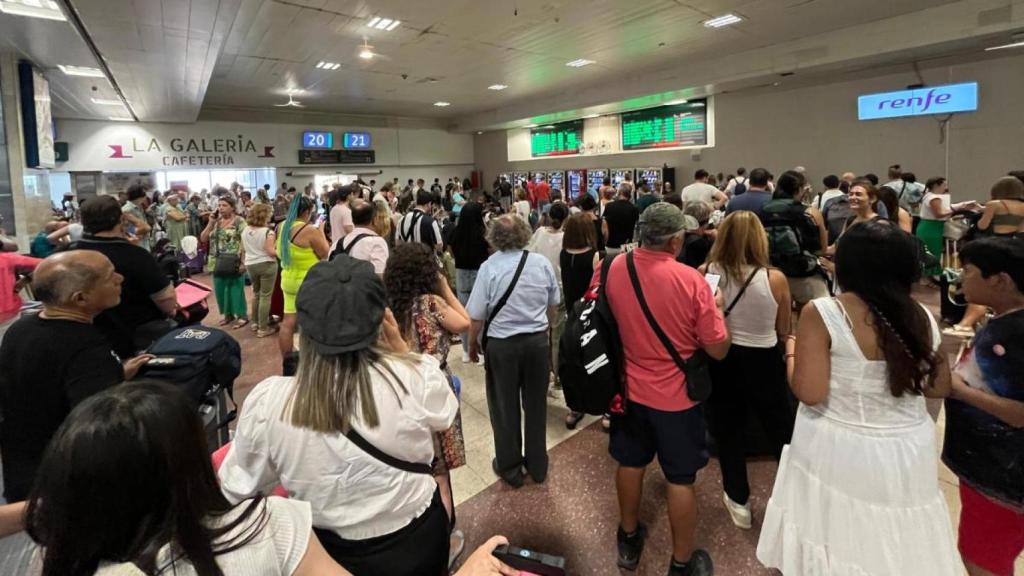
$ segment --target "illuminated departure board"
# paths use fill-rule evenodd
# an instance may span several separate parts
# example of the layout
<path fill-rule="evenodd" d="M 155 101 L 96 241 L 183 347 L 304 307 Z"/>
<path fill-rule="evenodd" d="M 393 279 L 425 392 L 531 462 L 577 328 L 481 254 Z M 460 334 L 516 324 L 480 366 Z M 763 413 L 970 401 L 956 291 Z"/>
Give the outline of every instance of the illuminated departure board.
<path fill-rule="evenodd" d="M 621 137 L 623 150 L 632 150 L 707 145 L 707 122 L 706 101 L 698 100 L 685 103 L 636 111 L 621 114 Z"/>
<path fill-rule="evenodd" d="M 575 155 L 579 153 L 579 146 L 583 139 L 583 120 L 574 120 L 553 125 L 531 129 L 531 157 L 544 157 L 566 155 Z"/>

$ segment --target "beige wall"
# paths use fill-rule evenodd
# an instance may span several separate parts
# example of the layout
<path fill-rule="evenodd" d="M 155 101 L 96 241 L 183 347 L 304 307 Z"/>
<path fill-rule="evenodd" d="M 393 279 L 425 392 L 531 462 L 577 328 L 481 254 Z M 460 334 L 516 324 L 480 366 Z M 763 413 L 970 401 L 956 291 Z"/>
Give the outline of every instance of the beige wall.
<path fill-rule="evenodd" d="M 1024 169 L 1024 56 L 1018 55 L 993 60 L 922 70 L 927 84 L 979 81 L 979 112 L 955 115 L 949 124 L 948 145 L 940 142 L 939 124 L 933 116 L 858 122 L 855 97 L 862 94 L 900 89 L 916 81 L 910 73 L 802 88 L 719 95 L 715 97 L 715 147 L 702 150 L 700 161 L 693 161 L 689 150 L 508 162 L 506 131 L 489 132 L 475 137 L 476 167 L 484 172 L 484 182 L 491 182 L 498 172 L 599 167 L 605 168 L 659 166 L 666 164 L 676 168 L 678 184 L 686 184 L 699 166 L 714 172 L 733 172 L 737 166 L 765 167 L 776 173 L 798 165 L 805 166 L 816 187 L 825 174 L 851 171 L 859 173 L 874 172 L 884 178 L 887 165 L 898 162 L 923 180 L 930 176 L 947 175 L 955 198 L 987 198 L 989 184 L 1010 169 Z"/>

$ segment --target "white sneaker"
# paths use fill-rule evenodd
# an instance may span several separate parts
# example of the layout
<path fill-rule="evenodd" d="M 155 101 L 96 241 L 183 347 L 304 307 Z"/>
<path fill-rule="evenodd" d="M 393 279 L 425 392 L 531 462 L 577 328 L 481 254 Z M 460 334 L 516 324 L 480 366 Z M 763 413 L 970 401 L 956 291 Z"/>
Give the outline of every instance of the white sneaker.
<path fill-rule="evenodd" d="M 467 364 L 471 363 L 470 355 L 466 352 L 462 352 L 462 363 Z"/>
<path fill-rule="evenodd" d="M 741 505 L 731 500 L 727 494 L 723 493 L 723 501 L 733 523 L 738 527 L 742 529 L 751 529 L 752 525 L 752 514 L 750 504 Z"/>

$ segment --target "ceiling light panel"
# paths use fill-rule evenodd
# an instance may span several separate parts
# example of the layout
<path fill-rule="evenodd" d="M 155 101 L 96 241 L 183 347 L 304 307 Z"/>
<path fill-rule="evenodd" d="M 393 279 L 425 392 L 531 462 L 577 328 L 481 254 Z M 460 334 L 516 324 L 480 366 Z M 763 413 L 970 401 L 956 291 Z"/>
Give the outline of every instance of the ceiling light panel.
<path fill-rule="evenodd" d="M 703 22 L 703 26 L 711 28 L 719 28 L 731 25 L 742 21 L 743 19 L 735 14 L 729 13 Z"/>
<path fill-rule="evenodd" d="M 578 59 L 566 63 L 566 66 L 578 68 L 590 65 L 596 63 L 595 61 L 587 59 Z"/>
<path fill-rule="evenodd" d="M 503 84 L 493 84 L 488 87 L 488 89 L 494 91 L 499 91 L 504 90 L 509 87 L 508 86 Z"/>
<path fill-rule="evenodd" d="M 53 0 L 0 0 L 0 12 L 11 15 L 37 18 L 60 21 L 65 21 L 66 19 L 57 2 Z"/>
<path fill-rule="evenodd" d="M 377 16 L 371 19 L 367 24 L 368 27 L 379 30 L 388 31 L 393 31 L 401 24 L 400 20 L 385 18 Z"/>
<path fill-rule="evenodd" d="M 127 117 L 118 117 L 112 116 L 107 118 L 112 121 L 133 122 L 133 118 Z"/>
<path fill-rule="evenodd" d="M 124 104 L 120 99 L 115 99 L 91 98 L 91 102 L 98 105 L 113 106 L 123 106 Z"/>
<path fill-rule="evenodd" d="M 989 51 L 1024 47 L 1024 41 L 1019 41 L 1011 43 L 997 46 L 989 47 L 984 50 Z"/>
<path fill-rule="evenodd" d="M 434 106 L 439 107 L 447 107 L 451 105 L 449 102 L 442 101 L 438 101 L 433 104 Z"/>
<path fill-rule="evenodd" d="M 320 69 L 329 70 L 337 70 L 342 66 L 338 63 L 334 63 L 330 62 L 321 61 L 317 63 L 316 68 Z"/>
<path fill-rule="evenodd" d="M 94 77 L 101 78 L 105 78 L 103 71 L 97 68 L 68 65 L 58 65 L 58 68 L 65 74 L 71 76 Z"/>

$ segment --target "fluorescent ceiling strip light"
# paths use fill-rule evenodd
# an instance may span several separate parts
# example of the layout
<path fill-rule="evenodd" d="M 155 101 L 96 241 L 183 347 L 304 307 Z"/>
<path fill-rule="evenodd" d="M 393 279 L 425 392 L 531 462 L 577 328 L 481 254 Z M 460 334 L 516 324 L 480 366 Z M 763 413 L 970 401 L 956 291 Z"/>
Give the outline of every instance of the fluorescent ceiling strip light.
<path fill-rule="evenodd" d="M 434 106 L 439 107 L 446 107 L 450 106 L 450 102 L 438 101 L 433 104 Z"/>
<path fill-rule="evenodd" d="M 566 66 L 580 68 L 578 67 L 583 67 L 595 63 L 595 61 L 586 59 L 578 59 L 566 63 Z"/>
<path fill-rule="evenodd" d="M 703 26 L 711 28 L 719 28 L 740 22 L 742 18 L 734 14 L 729 13 L 703 22 Z"/>
<path fill-rule="evenodd" d="M 600 116 L 599 114 L 589 114 L 582 117 L 583 118 L 585 119 L 596 118 Z"/>
<path fill-rule="evenodd" d="M 28 0 L 2 0 L 0 3 L 0 12 L 14 16 L 20 16 L 59 21 L 66 21 L 66 18 L 57 3 L 52 0 L 42 0 L 38 1 Z"/>
<path fill-rule="evenodd" d="M 58 65 L 58 68 L 65 74 L 71 76 L 94 77 L 101 78 L 105 78 L 103 71 L 97 68 L 68 65 Z"/>
<path fill-rule="evenodd" d="M 401 21 L 397 20 L 396 20 L 390 24 L 386 29 L 386 31 L 392 31 L 398 27 L 401 23 Z"/>
<path fill-rule="evenodd" d="M 368 26 L 369 27 L 375 27 L 377 23 L 381 21 L 381 17 L 374 17 L 369 21 Z"/>
<path fill-rule="evenodd" d="M 394 31 L 401 23 L 401 21 L 393 19 L 376 16 L 371 19 L 367 24 L 368 27 L 385 31 Z"/>
<path fill-rule="evenodd" d="M 115 121 L 130 122 L 134 121 L 133 118 L 127 117 L 116 117 L 112 116 L 107 118 L 110 119 L 108 120 Z"/>
<path fill-rule="evenodd" d="M 509 87 L 508 86 L 503 84 L 494 84 L 488 87 L 489 90 L 497 91 L 500 91 L 505 89 Z"/>
<path fill-rule="evenodd" d="M 120 99 L 115 99 L 91 98 L 91 102 L 98 105 L 119 106 L 123 106 L 124 104 Z"/>
<path fill-rule="evenodd" d="M 386 30 L 388 26 L 392 24 L 393 20 L 385 18 L 379 21 L 374 27 L 374 28 L 382 30 Z"/>
<path fill-rule="evenodd" d="M 1020 47 L 1024 47 L 1024 40 L 1016 42 L 997 46 L 989 47 L 984 50 L 991 51 L 1005 49 L 1015 48 Z"/>
<path fill-rule="evenodd" d="M 665 103 L 667 105 L 672 105 L 685 104 L 689 101 L 686 99 L 679 99 L 675 100 L 672 100 Z"/>

